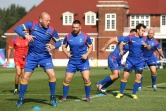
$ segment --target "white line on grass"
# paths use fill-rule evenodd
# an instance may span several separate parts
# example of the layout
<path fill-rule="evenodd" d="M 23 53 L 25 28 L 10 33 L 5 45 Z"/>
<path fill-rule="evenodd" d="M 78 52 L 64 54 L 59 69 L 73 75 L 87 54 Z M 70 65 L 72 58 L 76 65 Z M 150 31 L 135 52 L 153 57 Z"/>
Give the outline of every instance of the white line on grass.
<path fill-rule="evenodd" d="M 156 86 L 158 86 L 166 84 L 166 83 L 159 83 L 161 84 L 156 84 Z M 150 87 L 152 87 L 152 85 L 148 85 L 150 86 L 145 86 L 149 88 Z"/>
<path fill-rule="evenodd" d="M 103 95 L 99 96 L 101 95 L 93 95 L 89 98 L 97 98 L 102 96 L 106 96 L 104 93 Z M 166 97 L 166 96 L 138 96 L 141 97 Z M 79 98 L 81 99 L 77 99 L 74 101 L 79 101 L 86 100 L 86 98 Z M 166 84 L 166 83 L 159 83 L 161 84 L 156 84 L 156 86 L 158 86 Z M 148 88 L 153 86 L 150 85 L 148 86 L 142 87 L 144 88 Z M 112 91 L 112 93 L 115 93 L 120 91 Z M 107 95 L 109 94 L 108 92 Z"/>
<path fill-rule="evenodd" d="M 31 96 L 46 96 L 51 94 L 26 94 L 24 95 Z M 93 95 L 89 98 L 98 98 L 96 97 L 106 96 L 104 94 L 100 96 L 97 94 L 98 95 Z M 0 94 L 0 96 L 5 96 L 6 95 L 13 96 L 15 94 L 11 94 L 7 93 L 9 94 Z M 85 99 L 87 98 L 81 98 L 79 99 L 74 100 L 76 101 L 87 100 Z M 166 84 L 166 83 L 159 83 L 161 84 L 156 84 L 156 86 L 158 86 Z M 148 86 L 142 87 L 144 88 L 148 88 L 152 86 L 150 85 Z M 116 93 L 120 91 L 118 91 L 112 91 L 112 93 Z M 166 96 L 160 96 L 162 97 L 166 97 Z M 159 96 L 155 96 L 156 97 L 161 97 Z M 148 96 L 147 96 L 145 97 L 150 97 Z M 109 94 L 109 93 L 108 92 L 108 94 Z M 142 96 L 141 95 L 141 97 L 142 97 Z M 153 96 L 153 97 L 154 97 L 154 96 Z"/>

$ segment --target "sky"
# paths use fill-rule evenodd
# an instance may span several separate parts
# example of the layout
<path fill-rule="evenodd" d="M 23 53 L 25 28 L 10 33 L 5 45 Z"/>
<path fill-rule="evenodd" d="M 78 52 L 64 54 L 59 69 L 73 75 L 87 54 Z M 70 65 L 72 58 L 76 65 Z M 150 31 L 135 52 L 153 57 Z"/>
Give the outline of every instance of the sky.
<path fill-rule="evenodd" d="M 44 0 L 0 0 L 0 7 L 1 9 L 10 7 L 11 4 L 14 4 L 22 6 L 26 8 L 26 11 L 29 11 L 32 7 L 32 6 L 36 5 L 36 6 L 42 2 Z"/>

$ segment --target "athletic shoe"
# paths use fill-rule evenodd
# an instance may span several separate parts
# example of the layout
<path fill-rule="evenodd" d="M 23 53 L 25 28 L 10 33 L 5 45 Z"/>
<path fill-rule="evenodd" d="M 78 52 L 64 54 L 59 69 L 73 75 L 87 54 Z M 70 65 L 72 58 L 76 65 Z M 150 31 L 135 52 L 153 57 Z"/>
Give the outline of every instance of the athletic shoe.
<path fill-rule="evenodd" d="M 21 98 L 17 101 L 16 105 L 17 107 L 21 107 L 23 103 L 23 98 Z"/>
<path fill-rule="evenodd" d="M 66 98 L 61 98 L 60 102 L 65 102 L 66 100 Z"/>
<path fill-rule="evenodd" d="M 57 104 L 56 100 L 54 96 L 52 96 L 50 97 L 51 103 L 51 105 L 56 107 L 57 105 Z"/>
<path fill-rule="evenodd" d="M 138 91 L 142 91 L 142 87 L 138 87 Z"/>
<path fill-rule="evenodd" d="M 86 98 L 87 103 L 88 102 L 92 102 L 90 98 Z"/>
<path fill-rule="evenodd" d="M 103 85 L 96 83 L 96 84 L 97 89 L 100 93 L 102 86 Z"/>
<path fill-rule="evenodd" d="M 123 94 L 119 93 L 118 93 L 116 97 L 116 98 L 120 99 L 119 98 L 123 97 Z"/>
<path fill-rule="evenodd" d="M 18 89 L 16 89 L 12 92 L 15 94 L 13 95 L 18 94 Z"/>
<path fill-rule="evenodd" d="M 158 89 L 156 85 L 153 85 L 152 87 L 154 91 L 157 91 Z"/>
<path fill-rule="evenodd" d="M 131 94 L 131 97 L 134 99 L 138 99 L 138 96 L 134 94 Z"/>

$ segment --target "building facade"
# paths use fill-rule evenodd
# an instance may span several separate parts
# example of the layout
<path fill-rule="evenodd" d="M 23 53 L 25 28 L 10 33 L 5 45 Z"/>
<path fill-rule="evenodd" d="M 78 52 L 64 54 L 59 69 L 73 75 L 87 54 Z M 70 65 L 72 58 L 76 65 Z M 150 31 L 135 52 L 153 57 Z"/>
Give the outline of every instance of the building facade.
<path fill-rule="evenodd" d="M 150 2 L 147 0 L 108 0 L 82 0 L 78 2 L 77 0 L 63 0 L 59 1 L 51 0 L 45 0 L 31 11 L 24 17 L 13 26 L 5 33 L 7 46 L 13 37 L 18 36 L 14 32 L 14 28 L 18 25 L 23 23 L 27 21 L 34 20 L 38 19 L 38 17 L 42 12 L 46 12 L 50 14 L 51 18 L 51 24 L 57 31 L 63 42 L 64 37 L 72 30 L 72 22 L 77 19 L 81 21 L 82 31 L 86 32 L 92 39 L 94 49 L 93 50 L 89 57 L 91 67 L 92 66 L 107 66 L 107 58 L 110 53 L 115 49 L 116 45 L 114 44 L 110 45 L 106 50 L 105 54 L 100 54 L 99 51 L 111 37 L 117 37 L 115 36 L 125 35 L 125 36 L 129 34 L 130 29 L 134 28 L 139 23 L 144 23 L 147 27 L 145 35 L 146 35 L 148 30 L 151 28 L 155 30 L 155 38 L 158 39 L 162 46 L 164 52 L 166 57 L 166 10 L 165 3 L 166 5 L 166 0 L 151 0 Z M 51 52 L 53 60 L 55 66 L 66 66 L 68 61 L 62 50 L 61 46 L 60 48 Z"/>

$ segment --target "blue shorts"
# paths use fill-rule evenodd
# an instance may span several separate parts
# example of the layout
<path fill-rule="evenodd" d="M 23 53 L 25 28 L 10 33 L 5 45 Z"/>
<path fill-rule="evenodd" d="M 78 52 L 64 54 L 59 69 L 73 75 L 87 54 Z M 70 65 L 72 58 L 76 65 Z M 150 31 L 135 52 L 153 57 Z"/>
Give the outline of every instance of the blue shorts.
<path fill-rule="evenodd" d="M 147 63 L 148 66 L 152 65 L 156 66 L 157 62 L 155 58 L 156 57 L 151 56 L 153 57 L 145 58 L 145 66 Z"/>
<path fill-rule="evenodd" d="M 108 67 L 109 67 L 111 71 L 116 70 L 121 70 L 122 68 L 121 60 L 116 58 L 115 56 L 109 56 L 108 61 Z"/>
<path fill-rule="evenodd" d="M 51 57 L 47 58 L 35 58 L 32 56 L 27 56 L 26 58 L 26 62 L 24 70 L 26 72 L 33 72 L 36 67 L 38 67 L 39 64 L 40 66 L 41 67 L 45 70 L 50 69 L 54 69 L 54 66 L 52 62 L 52 58 Z"/>
<path fill-rule="evenodd" d="M 132 71 L 133 70 L 138 71 L 142 71 L 144 69 L 145 61 L 143 60 L 138 60 L 140 61 L 135 60 L 134 62 L 134 60 L 132 61 L 128 59 L 127 58 L 126 63 L 124 67 L 126 69 Z"/>
<path fill-rule="evenodd" d="M 79 63 L 75 62 L 76 61 L 69 60 L 66 70 L 66 72 L 75 73 L 77 72 L 75 71 L 79 71 L 82 72 L 86 70 L 90 70 L 89 61 L 87 60 L 83 61 Z"/>

